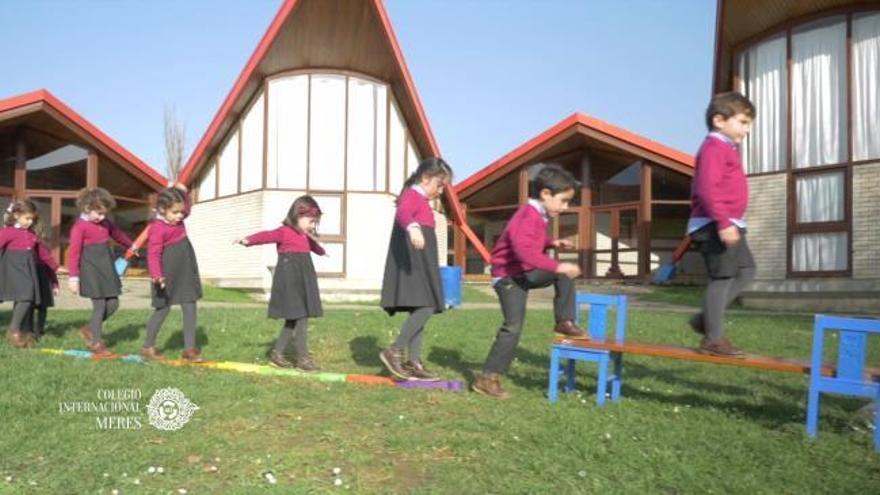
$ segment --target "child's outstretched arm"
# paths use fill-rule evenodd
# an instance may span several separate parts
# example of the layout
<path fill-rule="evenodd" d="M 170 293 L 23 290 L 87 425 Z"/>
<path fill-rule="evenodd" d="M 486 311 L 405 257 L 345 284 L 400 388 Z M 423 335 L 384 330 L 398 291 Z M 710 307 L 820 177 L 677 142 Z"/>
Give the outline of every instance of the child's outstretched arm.
<path fill-rule="evenodd" d="M 277 229 L 259 232 L 235 241 L 235 243 L 241 244 L 245 246 L 249 246 L 274 243 L 280 243 L 283 239 L 282 228 L 277 228 Z"/>
<path fill-rule="evenodd" d="M 161 234 L 156 231 L 160 229 L 148 229 L 148 239 L 147 246 L 148 250 L 147 259 L 147 263 L 148 271 L 153 282 L 164 288 L 164 275 L 162 263 L 162 257 L 164 250 L 163 240 Z"/>

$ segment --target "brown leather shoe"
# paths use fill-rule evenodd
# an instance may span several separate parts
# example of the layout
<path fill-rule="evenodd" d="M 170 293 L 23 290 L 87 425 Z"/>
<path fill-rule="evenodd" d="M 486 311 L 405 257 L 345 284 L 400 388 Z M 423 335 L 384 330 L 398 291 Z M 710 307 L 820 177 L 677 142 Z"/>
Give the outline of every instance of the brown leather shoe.
<path fill-rule="evenodd" d="M 567 320 L 558 323 L 554 329 L 554 332 L 569 338 L 578 339 L 588 339 L 589 337 L 586 331 L 582 328 L 578 326 L 571 320 Z"/>
<path fill-rule="evenodd" d="M 705 336 L 706 332 L 704 322 L 704 318 L 702 312 L 694 315 L 689 319 L 688 323 L 691 329 L 697 334 Z"/>
<path fill-rule="evenodd" d="M 81 336 L 84 340 L 87 346 L 90 346 L 92 342 L 92 333 L 89 325 L 86 325 L 80 328 L 79 332 Z"/>
<path fill-rule="evenodd" d="M 395 377 L 402 380 L 410 380 L 410 375 L 403 368 L 401 362 L 401 351 L 392 346 L 380 352 L 379 357 L 380 359 L 391 374 Z"/>
<path fill-rule="evenodd" d="M 482 395 L 500 399 L 506 399 L 510 397 L 510 394 L 502 388 L 499 375 L 495 373 L 481 373 L 476 376 L 475 380 L 471 386 L 472 390 Z"/>
<path fill-rule="evenodd" d="M 118 358 L 119 355 L 110 351 L 102 341 L 88 347 L 92 353 L 92 359 L 101 360 Z"/>
<path fill-rule="evenodd" d="M 280 368 L 295 368 L 294 364 L 287 359 L 283 354 L 274 350 L 269 354 L 269 359 L 270 365 Z"/>
<path fill-rule="evenodd" d="M 439 381 L 439 377 L 425 369 L 420 361 L 406 361 L 402 366 L 403 370 L 411 377 L 410 379 L 418 381 Z"/>
<path fill-rule="evenodd" d="M 159 350 L 155 347 L 143 347 L 140 351 L 140 356 L 146 360 L 153 361 L 162 361 L 166 360 L 165 356 L 161 354 Z"/>
<path fill-rule="evenodd" d="M 740 359 L 745 358 L 746 354 L 741 350 L 735 347 L 726 337 L 716 342 L 711 342 L 708 337 L 702 338 L 702 340 L 697 350 L 701 353 L 706 354 L 723 357 L 738 358 Z"/>
<path fill-rule="evenodd" d="M 188 349 L 183 351 L 181 355 L 181 359 L 188 362 L 193 363 L 202 363 L 206 361 L 201 356 L 201 351 L 195 348 L 193 349 Z"/>
<path fill-rule="evenodd" d="M 7 340 L 12 347 L 21 349 L 25 348 L 29 348 L 33 346 L 33 343 L 27 336 L 16 330 L 17 331 L 9 331 L 7 334 Z"/>
<path fill-rule="evenodd" d="M 320 368 L 310 355 L 305 355 L 296 358 L 295 364 L 295 368 L 305 372 L 315 372 L 320 371 Z"/>

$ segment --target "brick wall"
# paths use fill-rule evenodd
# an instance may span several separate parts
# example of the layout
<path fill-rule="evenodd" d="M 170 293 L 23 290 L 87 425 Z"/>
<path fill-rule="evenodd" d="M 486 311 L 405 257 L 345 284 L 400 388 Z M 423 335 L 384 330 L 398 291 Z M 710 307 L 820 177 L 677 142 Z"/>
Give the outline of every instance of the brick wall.
<path fill-rule="evenodd" d="M 746 216 L 748 227 L 748 241 L 756 263 L 756 280 L 784 280 L 786 276 L 786 265 L 787 247 L 786 243 L 787 219 L 786 173 L 749 178 L 749 204 Z"/>

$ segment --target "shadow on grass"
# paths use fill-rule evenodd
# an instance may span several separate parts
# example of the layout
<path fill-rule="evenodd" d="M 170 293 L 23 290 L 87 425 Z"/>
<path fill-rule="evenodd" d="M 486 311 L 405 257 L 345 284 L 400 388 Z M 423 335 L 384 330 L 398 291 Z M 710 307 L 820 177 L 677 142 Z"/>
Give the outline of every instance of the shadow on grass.
<path fill-rule="evenodd" d="M 379 344 L 377 337 L 373 336 L 362 336 L 356 337 L 349 341 L 349 346 L 352 358 L 357 365 L 368 367 L 376 367 L 384 370 L 384 367 L 378 356 L 383 349 Z"/>
<path fill-rule="evenodd" d="M 183 330 L 178 330 L 166 341 L 162 351 L 168 351 L 180 350 L 184 349 L 184 341 Z M 196 348 L 205 348 L 210 344 L 210 340 L 207 335 L 207 334 L 202 326 L 198 326 L 196 333 Z"/>

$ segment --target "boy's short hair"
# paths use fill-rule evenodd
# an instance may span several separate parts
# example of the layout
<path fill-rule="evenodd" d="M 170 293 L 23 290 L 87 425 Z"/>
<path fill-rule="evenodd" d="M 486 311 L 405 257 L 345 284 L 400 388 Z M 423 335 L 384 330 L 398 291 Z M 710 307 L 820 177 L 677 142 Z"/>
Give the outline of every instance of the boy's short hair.
<path fill-rule="evenodd" d="M 530 198 L 539 199 L 541 190 L 548 189 L 554 195 L 570 190 L 574 190 L 580 187 L 581 184 L 570 172 L 558 165 L 553 164 L 543 167 L 532 181 Z"/>
<path fill-rule="evenodd" d="M 741 113 L 753 119 L 755 118 L 756 110 L 752 102 L 746 97 L 738 92 L 731 91 L 717 94 L 713 96 L 706 111 L 706 123 L 709 131 L 714 131 L 713 119 L 715 115 L 721 115 L 725 120 Z"/>

